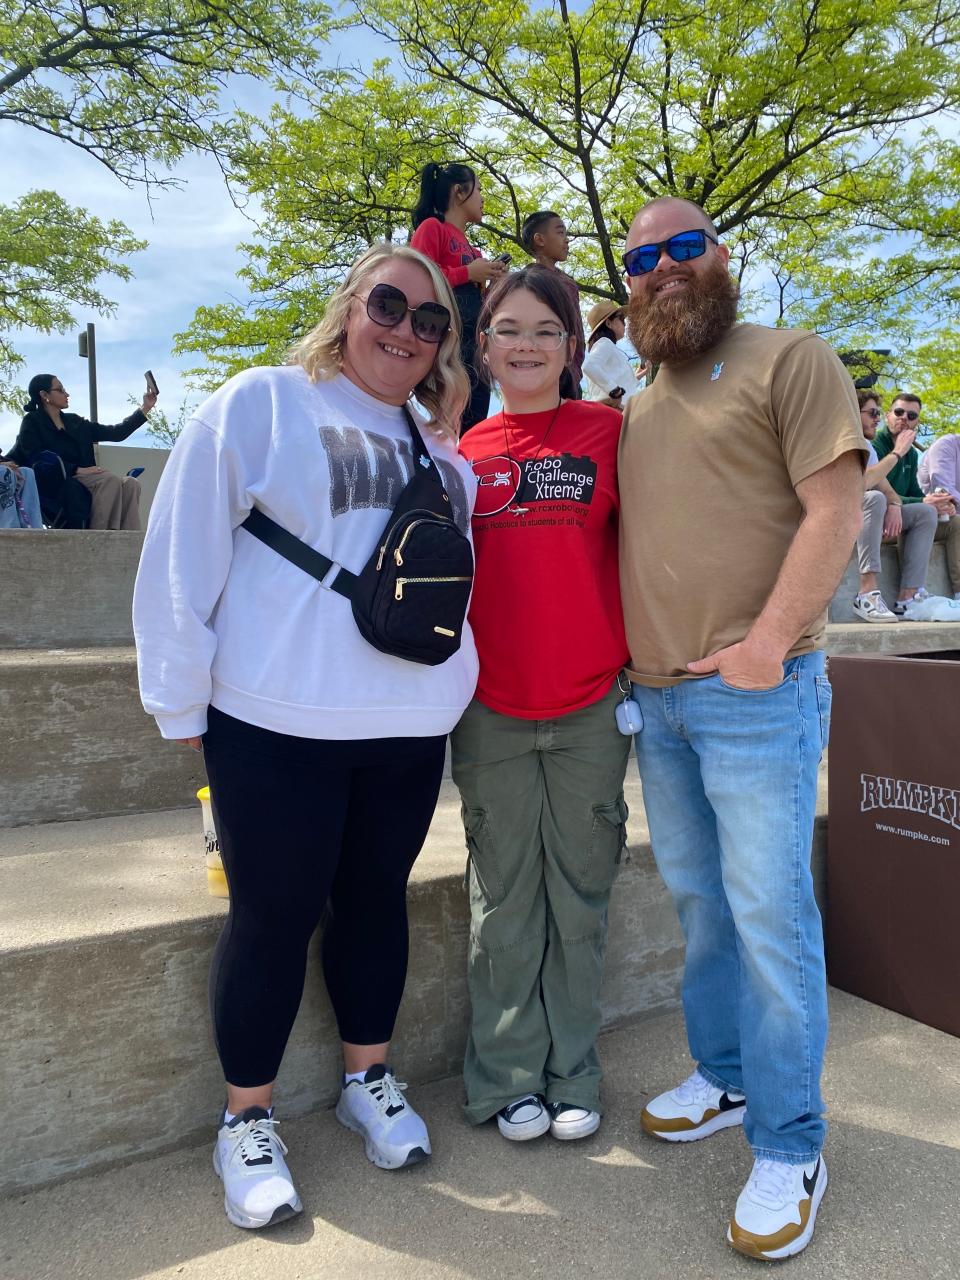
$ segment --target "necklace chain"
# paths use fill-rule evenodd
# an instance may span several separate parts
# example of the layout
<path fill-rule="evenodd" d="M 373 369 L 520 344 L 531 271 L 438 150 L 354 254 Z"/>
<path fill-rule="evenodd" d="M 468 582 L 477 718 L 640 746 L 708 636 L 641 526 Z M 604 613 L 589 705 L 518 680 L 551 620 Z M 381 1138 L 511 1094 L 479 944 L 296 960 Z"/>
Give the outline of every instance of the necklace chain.
<path fill-rule="evenodd" d="M 519 473 L 516 492 L 514 496 L 513 505 L 508 505 L 507 509 L 509 513 L 517 517 L 524 517 L 530 509 L 518 505 L 519 495 L 524 486 L 526 475 L 526 466 L 530 463 L 535 464 L 539 459 L 551 430 L 565 401 L 561 398 L 552 415 L 539 445 L 532 459 L 525 459 L 518 463 L 511 453 L 507 428 L 507 414 L 505 410 L 502 415 L 502 423 L 507 456 L 512 468 L 516 467 Z"/>

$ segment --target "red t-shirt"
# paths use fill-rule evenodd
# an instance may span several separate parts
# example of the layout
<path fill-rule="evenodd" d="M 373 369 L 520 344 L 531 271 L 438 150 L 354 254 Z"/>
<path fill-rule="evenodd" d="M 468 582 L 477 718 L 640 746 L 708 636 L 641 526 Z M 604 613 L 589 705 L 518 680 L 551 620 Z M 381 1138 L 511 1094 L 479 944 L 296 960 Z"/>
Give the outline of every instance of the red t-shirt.
<path fill-rule="evenodd" d="M 414 232 L 410 242 L 411 247 L 417 250 L 437 263 L 452 288 L 468 283 L 467 268 L 473 260 L 482 256 L 479 250 L 470 245 L 463 233 L 453 225 L 433 217 L 424 220 Z"/>
<path fill-rule="evenodd" d="M 605 696 L 629 658 L 620 599 L 618 564 L 619 502 L 616 465 L 621 415 L 608 407 L 581 401 L 566 401 L 550 426 L 555 411 L 521 415 L 498 414 L 474 426 L 459 444 L 479 480 L 473 523 L 476 571 L 470 618 L 480 658 L 478 700 L 499 713 L 527 719 L 549 719 L 573 712 Z"/>

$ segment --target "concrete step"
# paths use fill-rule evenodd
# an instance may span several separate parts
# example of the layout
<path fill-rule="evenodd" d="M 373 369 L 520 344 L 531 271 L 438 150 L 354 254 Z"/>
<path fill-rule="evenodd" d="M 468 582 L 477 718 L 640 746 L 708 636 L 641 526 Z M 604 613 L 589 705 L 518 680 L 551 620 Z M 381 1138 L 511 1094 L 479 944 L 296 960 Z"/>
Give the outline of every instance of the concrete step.
<path fill-rule="evenodd" d="M 0 530 L 0 561 L 8 604 L 0 613 L 0 648 L 28 648 L 126 645 L 133 642 L 131 611 L 133 587 L 144 534 L 124 531 L 84 531 L 62 530 L 30 531 Z"/>
<path fill-rule="evenodd" d="M 65 650 L 10 650 L 0 652 L 0 716 L 5 727 L 0 739 L 0 827 L 159 809 L 194 803 L 196 788 L 203 785 L 204 774 L 199 754 L 161 739 L 154 720 L 144 713 L 138 697 L 134 649 L 130 647 Z"/>
<path fill-rule="evenodd" d="M 222 1098 L 222 1084 L 208 1025 L 206 986 L 210 957 L 227 905 L 206 894 L 199 812 L 176 811 L 2 831 L 0 839 L 0 1095 L 18 1099 L 4 1121 L 5 1160 L 0 1163 L 0 1193 L 40 1184 L 86 1169 L 179 1146 L 206 1134 Z M 463 884 L 465 856 L 457 790 L 447 781 L 426 845 L 410 883 L 411 956 L 408 980 L 395 1038 L 394 1056 L 411 1082 L 436 1079 L 459 1070 L 469 1015 L 465 963 L 469 911 Z M 606 1024 L 676 1006 L 683 949 L 676 917 L 652 859 L 639 785 L 632 765 L 627 785 L 630 861 L 621 868 L 611 906 L 603 1005 Z M 340 1067 L 337 1033 L 314 952 L 304 1002 L 281 1070 L 280 1087 L 285 1115 L 297 1115 L 334 1099 Z M 824 881 L 826 788 L 823 776 L 814 860 L 818 886 Z"/>
<path fill-rule="evenodd" d="M 222 1211 L 222 1189 L 211 1168 L 213 1112 L 196 1146 L 0 1202 L 0 1259 L 5 1280 L 232 1280 L 249 1274 L 260 1280 L 554 1280 L 572 1275 L 590 1280 L 741 1280 L 760 1273 L 725 1244 L 726 1225 L 752 1161 L 740 1128 L 680 1148 L 655 1142 L 639 1132 L 638 1113 L 650 1096 L 684 1077 L 690 1068 L 681 1016 L 676 1012 L 622 1025 L 602 1037 L 605 1114 L 599 1133 L 581 1142 L 506 1144 L 492 1124 L 471 1130 L 461 1115 L 462 1087 L 458 1077 L 412 1088 L 408 1096 L 429 1123 L 434 1154 L 431 1161 L 391 1175 L 367 1163 L 358 1138 L 338 1125 L 330 1109 L 295 1120 L 281 1101 L 281 1131 L 305 1209 L 303 1216 L 262 1233 L 231 1228 Z M 960 1041 L 835 991 L 824 1083 L 831 1127 L 825 1148 L 830 1180 L 813 1242 L 791 1273 L 809 1280 L 956 1280 L 956 1189 L 960 1176 L 960 1130 L 955 1103 L 960 1082 Z M 55 1112 L 64 1129 L 72 1128 L 79 1108 L 61 1100 Z M 142 1136 L 148 1140 L 164 1109 L 145 1109 Z"/>
<path fill-rule="evenodd" d="M 856 620 L 852 608 L 852 602 L 859 589 L 859 569 L 855 552 L 849 562 L 843 578 L 831 602 L 828 615 L 830 622 L 846 623 Z M 881 545 L 881 571 L 879 585 L 886 603 L 892 608 L 900 589 L 900 565 L 896 544 Z M 948 577 L 945 544 L 940 543 L 933 545 L 927 575 L 926 586 L 931 595 L 953 596 L 953 590 Z"/>
<path fill-rule="evenodd" d="M 0 616 L 0 648 L 79 647 L 132 644 L 131 601 L 143 534 L 118 531 L 47 531 L 40 533 L 0 530 L 0 564 L 18 606 Z M 850 604 L 858 588 L 858 568 L 853 557 L 829 608 L 830 622 L 847 623 L 855 621 Z M 933 547 L 926 585 L 931 594 L 951 595 L 944 546 L 938 543 Z M 899 589 L 899 562 L 895 545 L 882 547 L 881 589 L 891 607 Z"/>
<path fill-rule="evenodd" d="M 824 642 L 827 655 L 861 656 L 866 657 L 908 655 L 924 657 L 960 657 L 960 623 L 919 622 L 867 623 L 858 620 L 850 623 L 828 623 Z"/>

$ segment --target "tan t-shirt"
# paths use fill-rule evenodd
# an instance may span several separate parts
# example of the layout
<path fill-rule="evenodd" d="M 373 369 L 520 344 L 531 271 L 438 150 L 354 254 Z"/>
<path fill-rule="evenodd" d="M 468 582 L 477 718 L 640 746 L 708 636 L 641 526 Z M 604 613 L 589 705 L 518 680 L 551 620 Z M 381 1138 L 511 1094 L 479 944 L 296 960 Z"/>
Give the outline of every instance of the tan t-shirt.
<path fill-rule="evenodd" d="M 804 330 L 777 330 L 744 323 L 736 326 L 709 353 L 679 367 L 662 366 L 652 385 L 627 401 L 619 450 L 621 590 L 633 681 L 657 687 L 692 678 L 685 665 L 743 640 L 767 601 L 803 514 L 794 486 L 850 449 L 866 452 L 853 382 L 826 342 Z M 822 637 L 826 614 L 809 625 L 787 656 L 813 651 Z"/>

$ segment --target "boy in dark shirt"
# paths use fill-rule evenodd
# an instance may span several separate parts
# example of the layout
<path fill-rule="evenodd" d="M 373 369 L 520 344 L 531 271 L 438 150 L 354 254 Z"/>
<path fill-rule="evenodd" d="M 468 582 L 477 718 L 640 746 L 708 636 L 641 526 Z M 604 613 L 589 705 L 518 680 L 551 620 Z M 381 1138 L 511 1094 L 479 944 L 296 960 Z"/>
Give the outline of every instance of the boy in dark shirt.
<path fill-rule="evenodd" d="M 569 237 L 563 220 L 554 211 L 537 211 L 525 219 L 521 232 L 521 242 L 524 248 L 541 266 L 557 272 L 560 279 L 570 293 L 577 319 L 576 348 L 571 365 L 569 385 L 565 374 L 561 381 L 561 393 L 567 398 L 579 400 L 582 396 L 580 385 L 582 376 L 582 366 L 585 355 L 585 341 L 580 312 L 580 296 L 578 286 L 571 276 L 560 270 L 558 264 L 566 260 L 569 254 Z"/>

